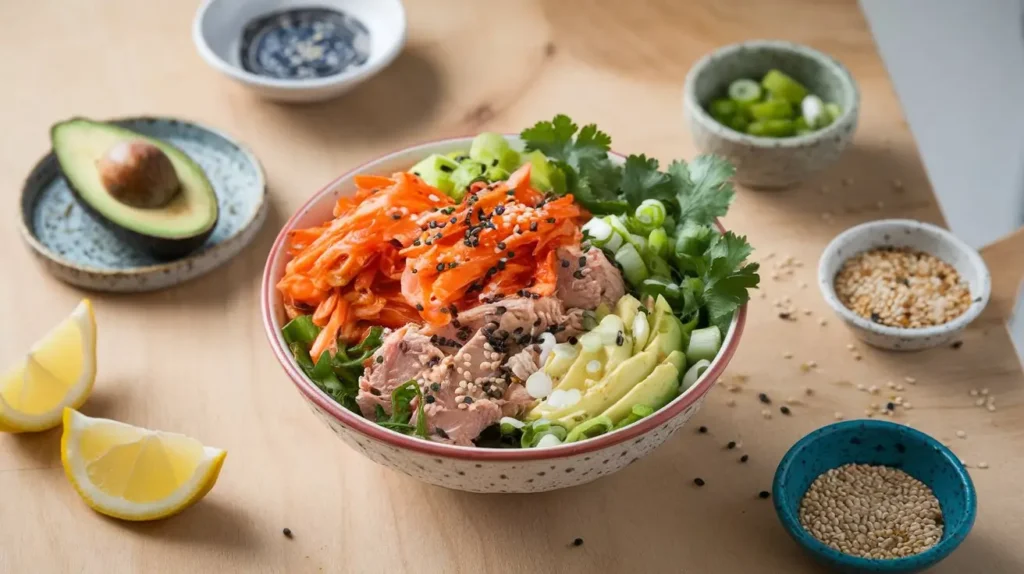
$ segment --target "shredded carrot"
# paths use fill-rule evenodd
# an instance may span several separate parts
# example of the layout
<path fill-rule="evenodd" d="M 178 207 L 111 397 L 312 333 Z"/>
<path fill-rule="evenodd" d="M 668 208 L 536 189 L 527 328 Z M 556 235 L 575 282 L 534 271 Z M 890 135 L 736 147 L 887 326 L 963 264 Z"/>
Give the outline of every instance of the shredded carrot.
<path fill-rule="evenodd" d="M 325 351 L 336 352 L 338 339 L 351 343 L 362 337 L 370 326 L 379 325 L 395 328 L 411 323 L 447 324 L 455 311 L 467 309 L 495 296 L 545 296 L 554 293 L 557 276 L 557 248 L 580 242 L 579 222 L 586 216 L 569 195 L 546 202 L 545 195 L 529 187 L 530 165 L 526 164 L 503 182 L 492 184 L 474 183 L 460 204 L 411 173 L 397 173 L 389 178 L 372 175 L 355 177 L 356 193 L 336 201 L 333 221 L 288 233 L 288 247 L 291 258 L 277 287 L 283 296 L 285 309 L 290 317 L 312 312 L 314 322 L 322 328 L 310 351 L 314 361 Z"/>

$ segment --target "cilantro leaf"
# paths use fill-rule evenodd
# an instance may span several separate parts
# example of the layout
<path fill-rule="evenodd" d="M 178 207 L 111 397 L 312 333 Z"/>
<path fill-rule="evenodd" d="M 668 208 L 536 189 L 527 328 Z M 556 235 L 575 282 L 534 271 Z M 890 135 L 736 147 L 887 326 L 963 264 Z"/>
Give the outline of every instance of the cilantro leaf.
<path fill-rule="evenodd" d="M 752 251 L 745 237 L 726 232 L 713 240 L 705 255 L 707 265 L 703 279 L 704 287 L 702 298 L 704 306 L 707 311 L 709 323 L 717 326 L 725 333 L 736 309 L 750 299 L 748 289 L 756 288 L 759 284 L 758 263 L 742 264 Z"/>
<path fill-rule="evenodd" d="M 729 180 L 735 172 L 734 167 L 725 159 L 711 155 L 701 155 L 688 164 L 682 161 L 674 161 L 669 167 L 668 172 L 675 186 L 680 210 L 680 221 L 692 220 L 701 224 L 711 224 L 714 219 L 725 215 L 734 198 L 735 192 Z"/>
<path fill-rule="evenodd" d="M 607 158 L 607 153 L 610 147 L 611 139 L 607 134 L 598 130 L 595 124 L 586 125 L 577 133 L 578 127 L 567 115 L 559 114 L 551 122 L 539 122 L 532 127 L 522 131 L 520 137 L 524 140 L 527 151 L 537 149 L 550 159 L 566 163 L 578 170 L 594 162 Z"/>
<path fill-rule="evenodd" d="M 628 156 L 623 167 L 621 186 L 622 193 L 629 205 L 635 209 L 644 199 L 656 199 L 664 201 L 672 200 L 675 194 L 672 178 L 667 174 L 658 171 L 659 163 L 655 158 L 648 158 L 642 154 Z"/>

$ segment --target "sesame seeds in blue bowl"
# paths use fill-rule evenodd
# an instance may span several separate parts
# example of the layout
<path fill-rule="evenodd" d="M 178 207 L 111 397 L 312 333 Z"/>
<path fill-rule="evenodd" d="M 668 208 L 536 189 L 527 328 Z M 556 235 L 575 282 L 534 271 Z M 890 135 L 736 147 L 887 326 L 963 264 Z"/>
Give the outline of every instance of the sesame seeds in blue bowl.
<path fill-rule="evenodd" d="M 921 432 L 896 423 L 874 420 L 858 420 L 837 423 L 817 429 L 797 442 L 782 459 L 776 471 L 773 487 L 775 509 L 784 527 L 794 540 L 821 562 L 840 572 L 871 572 L 904 573 L 919 572 L 939 562 L 959 546 L 974 524 L 977 507 L 975 489 L 967 471 L 957 457 L 937 440 Z M 849 537 L 861 536 L 856 548 L 863 548 L 868 535 L 880 530 L 892 533 L 875 539 L 893 538 L 887 545 L 894 547 L 914 538 L 925 539 L 939 530 L 938 540 L 920 552 L 894 558 L 866 558 L 837 549 L 840 544 L 850 549 Z M 909 520 L 886 517 L 887 509 L 899 508 L 916 518 Z M 814 504 L 809 498 L 803 517 L 807 527 L 801 522 L 801 505 L 810 490 L 814 491 Z M 871 500 L 872 517 L 866 518 L 859 500 Z M 815 521 L 813 507 L 828 507 L 817 516 L 831 514 L 832 518 Z M 941 516 L 929 501 L 933 494 L 941 511 Z M 811 486 L 821 475 L 827 475 L 815 486 Z M 851 528 L 851 524 L 865 525 L 863 529 Z M 821 541 L 819 537 L 828 539 L 831 545 Z"/>

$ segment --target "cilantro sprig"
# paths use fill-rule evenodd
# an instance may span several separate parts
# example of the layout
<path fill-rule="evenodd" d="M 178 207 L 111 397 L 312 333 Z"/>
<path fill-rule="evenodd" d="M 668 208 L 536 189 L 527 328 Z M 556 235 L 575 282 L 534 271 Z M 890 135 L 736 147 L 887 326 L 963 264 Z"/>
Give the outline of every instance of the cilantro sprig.
<path fill-rule="evenodd" d="M 673 277 L 659 277 L 657 271 L 669 266 L 653 261 L 654 255 L 646 254 L 648 266 L 654 276 L 648 284 L 666 293 L 667 280 L 678 286 L 671 292 L 677 294 L 677 314 L 687 319 L 702 315 L 702 323 L 719 326 L 725 332 L 735 310 L 749 300 L 748 290 L 757 287 L 759 280 L 757 263 L 744 263 L 753 250 L 745 238 L 729 232 L 720 235 L 715 224 L 716 219 L 726 214 L 736 194 L 730 181 L 736 170 L 725 158 L 703 154 L 688 162 L 676 159 L 663 171 L 657 159 L 642 155 L 629 155 L 621 165 L 613 163 L 608 156 L 612 139 L 593 124 L 580 127 L 565 115 L 558 115 L 550 121 L 540 122 L 520 133 L 527 150 L 540 150 L 565 174 L 567 192 L 595 216 L 628 214 L 637 209 L 644 200 L 655 199 L 662 203 L 671 217 L 665 228 L 672 235 L 675 248 L 669 259 L 676 265 L 669 272 Z"/>

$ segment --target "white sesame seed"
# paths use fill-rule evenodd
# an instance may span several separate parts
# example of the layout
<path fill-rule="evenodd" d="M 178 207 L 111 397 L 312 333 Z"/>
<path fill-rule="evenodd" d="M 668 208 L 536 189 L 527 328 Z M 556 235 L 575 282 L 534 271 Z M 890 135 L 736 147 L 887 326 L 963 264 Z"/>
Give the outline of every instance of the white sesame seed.
<path fill-rule="evenodd" d="M 886 382 L 886 386 L 890 389 L 895 389 L 895 383 L 891 380 Z"/>
<path fill-rule="evenodd" d="M 982 388 L 980 392 L 981 395 L 983 396 L 987 396 L 989 393 L 989 389 L 985 388 Z"/>
<path fill-rule="evenodd" d="M 772 414 L 771 410 L 767 409 L 762 409 L 761 413 L 763 418 L 766 419 L 770 419 L 772 418 Z"/>
<path fill-rule="evenodd" d="M 904 381 L 909 384 L 915 384 L 917 380 L 913 377 L 907 376 L 905 378 L 904 376 Z"/>
<path fill-rule="evenodd" d="M 851 351 L 855 350 L 856 348 L 855 344 L 849 343 L 846 346 L 847 349 Z"/>
<path fill-rule="evenodd" d="M 784 359 L 791 359 L 793 358 L 793 354 L 790 352 L 786 352 L 782 355 Z"/>
<path fill-rule="evenodd" d="M 904 402 L 902 405 L 902 407 L 906 410 L 910 410 L 913 408 L 911 403 L 909 402 Z"/>
<path fill-rule="evenodd" d="M 875 395 L 879 394 L 880 390 L 878 386 L 874 385 L 873 385 L 869 387 L 868 392 Z"/>
<path fill-rule="evenodd" d="M 973 389 L 969 390 L 969 395 L 973 397 L 974 396 L 978 396 L 979 393 L 977 389 Z"/>
<path fill-rule="evenodd" d="M 896 389 L 894 390 L 901 392 L 905 390 L 905 388 L 903 385 L 899 384 L 897 384 L 894 388 Z"/>
<path fill-rule="evenodd" d="M 802 309 L 801 312 L 806 316 L 810 316 L 812 313 L 813 312 L 809 309 Z"/>
<path fill-rule="evenodd" d="M 997 408 L 993 405 L 991 404 L 986 406 L 986 410 L 989 412 L 994 412 L 996 409 Z"/>
<path fill-rule="evenodd" d="M 833 416 L 836 421 L 845 419 L 843 413 L 836 411 L 833 415 Z"/>
<path fill-rule="evenodd" d="M 958 438 L 965 439 L 967 436 L 966 432 L 962 430 L 958 430 L 957 432 L 956 430 L 956 435 Z"/>
<path fill-rule="evenodd" d="M 985 399 L 983 398 L 977 398 L 974 405 L 980 407 L 985 405 Z"/>
<path fill-rule="evenodd" d="M 989 466 L 987 462 L 979 462 L 976 466 L 980 469 L 985 469 L 989 468 Z"/>
<path fill-rule="evenodd" d="M 862 391 L 867 391 L 867 387 L 865 385 L 861 384 L 857 384 L 856 386 L 857 390 Z"/>
<path fill-rule="evenodd" d="M 828 322 L 826 318 L 823 317 L 818 319 L 820 320 L 818 321 L 819 325 L 823 327 L 827 325 Z"/>

